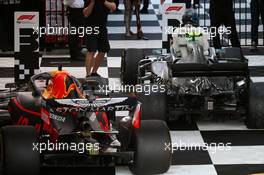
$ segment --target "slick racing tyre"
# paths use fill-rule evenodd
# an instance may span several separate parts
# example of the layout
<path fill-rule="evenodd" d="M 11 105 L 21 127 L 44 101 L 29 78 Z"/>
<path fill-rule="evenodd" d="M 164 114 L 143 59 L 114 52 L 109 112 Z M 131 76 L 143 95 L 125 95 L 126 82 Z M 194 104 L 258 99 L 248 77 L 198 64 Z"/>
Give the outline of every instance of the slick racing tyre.
<path fill-rule="evenodd" d="M 167 172 L 170 166 L 172 157 L 171 150 L 171 140 L 169 130 L 165 122 L 157 120 L 149 120 L 145 121 L 143 120 L 139 129 L 135 129 L 133 145 L 135 153 L 134 154 L 134 158 L 133 163 L 130 167 L 130 169 L 133 174 L 140 175 L 161 174 Z"/>
<path fill-rule="evenodd" d="M 167 121 L 167 96 L 165 88 L 161 88 L 166 86 L 157 85 L 153 84 L 154 85 L 148 84 L 149 85 L 145 84 L 147 85 L 143 85 L 143 87 L 149 86 L 148 90 L 149 89 L 153 89 L 154 87 L 152 86 L 156 86 L 158 87 L 158 91 L 148 93 L 144 92 L 138 94 L 138 99 L 142 104 L 142 112 L 141 119 L 144 120 L 158 120 Z"/>
<path fill-rule="evenodd" d="M 138 64 L 140 60 L 144 59 L 144 51 L 141 49 L 127 49 L 126 51 L 125 49 L 122 55 L 121 66 L 121 80 L 124 85 L 133 85 L 137 84 L 138 72 Z"/>
<path fill-rule="evenodd" d="M 35 130 L 33 127 L 25 126 L 7 126 L 2 128 L 1 129 L 1 162 L 3 169 L 5 175 L 23 175 L 21 174 L 30 175 L 38 175 L 40 166 L 40 156 L 38 151 L 33 149 L 33 143 L 37 143 L 37 138 Z"/>
<path fill-rule="evenodd" d="M 255 83 L 251 82 L 250 85 L 249 97 L 249 101 L 248 114 L 246 120 L 246 124 L 249 129 L 263 129 L 264 127 L 264 100 L 263 102 L 264 96 L 264 90 L 263 92 L 264 84 L 262 83 Z"/>

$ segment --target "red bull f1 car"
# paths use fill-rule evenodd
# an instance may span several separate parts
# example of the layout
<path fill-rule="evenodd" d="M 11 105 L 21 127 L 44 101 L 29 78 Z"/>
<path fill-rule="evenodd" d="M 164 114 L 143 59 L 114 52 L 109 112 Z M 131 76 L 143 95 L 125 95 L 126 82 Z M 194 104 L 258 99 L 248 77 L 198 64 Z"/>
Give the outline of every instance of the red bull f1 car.
<path fill-rule="evenodd" d="M 4 174 L 13 175 L 23 174 L 32 175 L 38 175 L 41 167 L 56 167 L 111 166 L 117 164 L 127 164 L 133 174 L 158 174 L 166 172 L 169 169 L 171 161 L 171 151 L 169 146 L 171 141 L 168 127 L 163 121 L 155 120 L 141 120 L 141 104 L 134 96 L 122 97 L 103 96 L 93 90 L 82 89 L 89 86 L 89 81 L 81 83 L 67 72 L 61 71 L 48 72 L 37 74 L 32 77 L 28 86 L 24 86 L 14 91 L 2 93 L 0 100 L 1 104 L 2 118 L 3 116 L 3 111 L 8 111 L 10 120 L 1 127 L 1 162 L 4 170 Z M 123 115 L 118 115 L 121 111 Z"/>

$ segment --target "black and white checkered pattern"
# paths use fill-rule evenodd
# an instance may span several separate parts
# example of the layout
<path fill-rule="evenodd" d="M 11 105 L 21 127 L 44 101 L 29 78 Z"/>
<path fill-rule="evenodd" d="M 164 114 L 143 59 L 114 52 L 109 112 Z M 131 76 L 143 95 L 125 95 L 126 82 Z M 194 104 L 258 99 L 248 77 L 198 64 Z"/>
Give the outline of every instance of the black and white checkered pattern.
<path fill-rule="evenodd" d="M 255 173 L 264 172 L 264 130 L 248 130 L 241 119 L 230 120 L 224 116 L 217 120 L 203 121 L 199 121 L 188 124 L 180 122 L 174 123 L 170 123 L 171 135 L 172 140 L 175 145 L 189 145 L 188 150 L 174 150 L 172 165 L 167 175 L 245 175 Z M 146 41 L 142 40 L 126 40 L 123 35 L 124 31 L 123 14 L 110 14 L 108 26 L 111 49 L 98 71 L 99 74 L 108 79 L 110 84 L 120 84 L 120 76 L 121 54 L 122 49 L 127 48 L 143 48 L 149 50 L 161 48 L 162 38 L 160 22 L 161 18 L 157 15 L 159 0 L 152 0 L 152 4 L 149 9 L 149 14 L 141 15 L 143 30 L 150 40 Z M 84 62 L 71 61 L 68 55 L 58 56 L 53 55 L 49 56 L 45 55 L 41 60 L 41 71 L 47 71 L 55 69 L 58 64 L 62 64 L 64 68 L 78 78 L 85 78 L 85 73 Z M 72 174 L 78 172 L 78 174 L 111 174 L 126 175 L 131 173 L 126 166 L 119 166 L 115 168 L 89 169 L 79 169 L 63 171 L 55 169 L 52 170 L 53 174 Z M 248 55 L 250 69 L 253 82 L 264 82 L 264 56 L 252 56 Z M 14 58 L 0 58 L 0 89 L 7 82 L 13 82 L 13 74 Z M 222 147 L 217 147 L 213 145 L 231 143 L 231 150 L 222 150 Z M 132 30 L 136 31 L 135 15 L 133 17 Z M 208 150 L 204 149 L 205 144 L 209 144 L 212 146 Z M 120 4 L 120 9 L 124 9 L 123 4 Z M 226 120 L 221 119 L 226 118 Z"/>

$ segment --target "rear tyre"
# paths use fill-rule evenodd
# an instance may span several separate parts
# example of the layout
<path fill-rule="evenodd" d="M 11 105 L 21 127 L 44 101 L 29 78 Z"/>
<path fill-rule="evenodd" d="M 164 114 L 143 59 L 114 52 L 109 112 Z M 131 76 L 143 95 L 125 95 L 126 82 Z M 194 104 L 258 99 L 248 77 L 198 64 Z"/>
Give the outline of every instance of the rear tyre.
<path fill-rule="evenodd" d="M 250 84 L 249 99 L 249 103 L 248 114 L 246 120 L 246 124 L 249 129 L 263 129 L 264 127 L 264 90 L 263 92 L 264 84 L 262 83 L 252 83 Z"/>
<path fill-rule="evenodd" d="M 133 174 L 139 175 L 156 174 L 161 174 L 167 172 L 170 166 L 172 156 L 171 151 L 171 147 L 166 147 L 169 143 L 170 145 L 171 141 L 169 130 L 165 122 L 157 120 L 149 120 L 145 121 L 143 120 L 139 129 L 136 129 L 135 132 L 133 146 L 135 151 L 133 164 L 129 167 Z"/>
<path fill-rule="evenodd" d="M 126 51 L 125 49 L 122 55 L 121 66 L 121 80 L 123 84 L 128 85 L 133 85 L 137 84 L 138 72 L 138 64 L 140 60 L 144 59 L 144 51 L 141 49 L 127 49 Z"/>
<path fill-rule="evenodd" d="M 33 143 L 37 143 L 37 138 L 35 130 L 33 127 L 25 126 L 6 126 L 1 129 L 1 162 L 3 169 L 5 175 L 19 175 L 23 174 L 28 175 L 38 175 L 40 167 L 40 156 L 38 150 L 33 150 Z"/>

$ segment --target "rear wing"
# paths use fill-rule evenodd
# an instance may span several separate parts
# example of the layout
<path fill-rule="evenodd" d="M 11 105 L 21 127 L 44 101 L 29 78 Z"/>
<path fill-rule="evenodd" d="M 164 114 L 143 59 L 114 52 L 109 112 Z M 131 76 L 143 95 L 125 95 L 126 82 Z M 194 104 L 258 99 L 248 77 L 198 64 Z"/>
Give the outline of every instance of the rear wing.
<path fill-rule="evenodd" d="M 175 64 L 171 65 L 172 75 L 174 77 L 184 77 L 203 76 L 207 76 L 211 77 L 216 76 L 228 76 L 226 77 L 235 76 L 245 76 L 245 77 L 249 76 L 249 72 L 248 63 L 246 62 L 240 62 L 238 63 L 219 63 L 210 65 L 206 64 L 186 63 Z"/>

